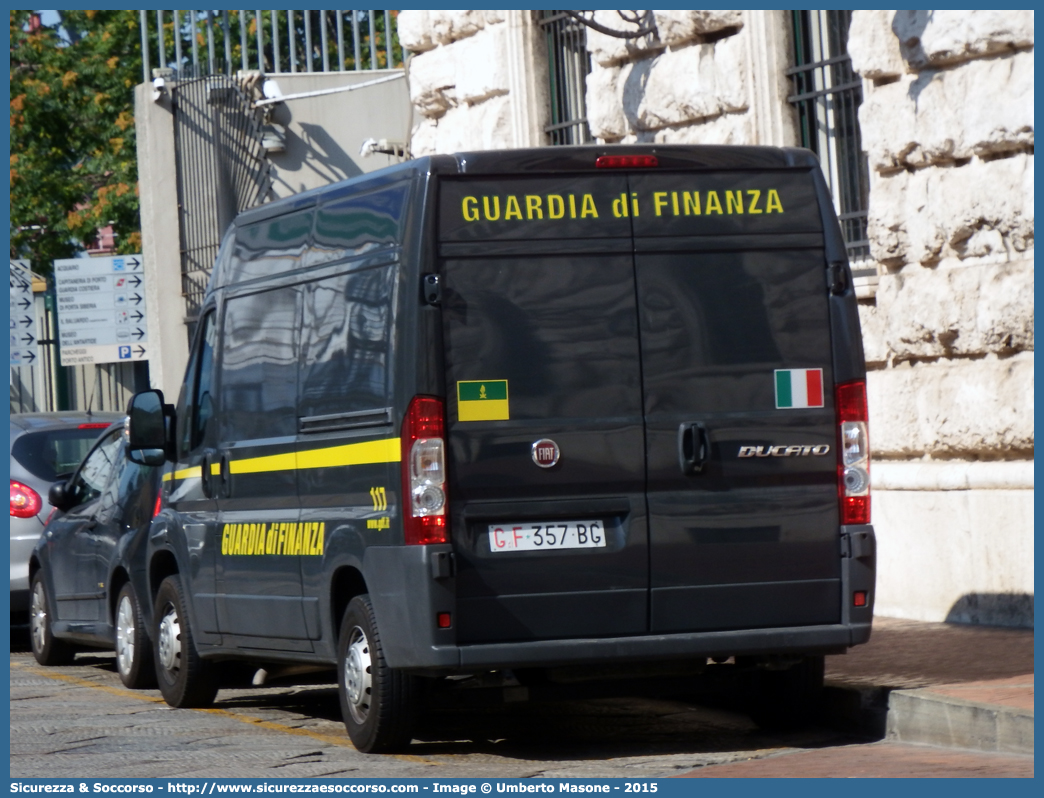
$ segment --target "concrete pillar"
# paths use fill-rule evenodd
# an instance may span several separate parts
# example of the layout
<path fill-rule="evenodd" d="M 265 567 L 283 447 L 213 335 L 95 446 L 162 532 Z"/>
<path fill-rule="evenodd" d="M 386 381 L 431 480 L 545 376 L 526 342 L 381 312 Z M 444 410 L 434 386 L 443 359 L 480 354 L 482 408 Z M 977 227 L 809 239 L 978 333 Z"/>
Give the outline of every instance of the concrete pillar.
<path fill-rule="evenodd" d="M 544 146 L 547 142 L 544 130 L 548 113 L 547 93 L 548 89 L 547 67 L 545 47 L 540 38 L 543 34 L 534 19 L 534 12 L 526 10 L 506 10 L 507 37 L 508 96 L 511 108 L 513 146 L 519 148 Z"/>
<path fill-rule="evenodd" d="M 174 128 L 174 120 L 168 93 L 157 102 L 153 101 L 153 87 L 147 83 L 135 87 L 135 115 L 139 175 L 140 209 L 145 278 L 150 381 L 152 386 L 163 391 L 166 401 L 176 402 L 188 359 L 188 346 L 181 278 L 180 242 Z"/>
<path fill-rule="evenodd" d="M 747 53 L 754 131 L 754 144 L 773 146 L 799 146 L 799 141 L 794 109 L 787 101 L 787 97 L 792 91 L 792 84 L 785 71 L 793 62 L 791 37 L 790 10 L 747 10 L 745 14 L 748 42 Z"/>

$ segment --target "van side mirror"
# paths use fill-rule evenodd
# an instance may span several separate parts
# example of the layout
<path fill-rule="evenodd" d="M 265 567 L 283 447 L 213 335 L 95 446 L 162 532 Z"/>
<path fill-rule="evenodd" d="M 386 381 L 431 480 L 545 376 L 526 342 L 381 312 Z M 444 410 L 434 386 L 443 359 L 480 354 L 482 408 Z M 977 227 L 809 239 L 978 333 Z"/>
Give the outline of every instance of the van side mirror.
<path fill-rule="evenodd" d="M 149 390 L 134 395 L 129 405 L 127 430 L 128 436 L 127 457 L 133 462 L 143 465 L 160 466 L 168 459 L 173 459 L 174 450 L 173 439 L 173 423 L 175 412 L 172 406 L 164 403 L 162 391 L 157 390 Z"/>
<path fill-rule="evenodd" d="M 70 496 L 67 490 L 67 481 L 59 481 L 51 485 L 48 492 L 48 501 L 54 507 L 63 512 L 67 511 L 71 506 Z"/>

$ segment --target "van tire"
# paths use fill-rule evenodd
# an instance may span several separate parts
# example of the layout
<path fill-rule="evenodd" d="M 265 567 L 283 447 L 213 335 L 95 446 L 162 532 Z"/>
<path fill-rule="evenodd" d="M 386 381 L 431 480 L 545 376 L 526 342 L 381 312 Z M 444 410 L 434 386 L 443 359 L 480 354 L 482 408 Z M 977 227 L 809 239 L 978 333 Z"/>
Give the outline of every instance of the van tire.
<path fill-rule="evenodd" d="M 154 618 L 155 670 L 159 689 L 165 700 L 170 706 L 178 708 L 195 708 L 211 706 L 218 690 L 217 672 L 213 664 L 200 658 L 194 642 L 181 580 L 177 574 L 164 579 L 157 593 Z"/>
<path fill-rule="evenodd" d="M 38 570 L 34 575 L 31 583 L 29 619 L 32 653 L 39 664 L 46 666 L 56 666 L 72 664 L 77 649 L 65 641 L 54 637 L 52 628 L 53 612 L 49 606 L 42 570 Z"/>
<path fill-rule="evenodd" d="M 792 729 L 807 725 L 815 720 L 820 713 L 824 680 L 824 656 L 808 656 L 786 670 L 763 670 L 758 673 L 750 713 L 753 720 L 761 727 L 774 730 Z"/>
<path fill-rule="evenodd" d="M 156 674 L 151 642 L 146 631 L 146 625 L 133 584 L 129 583 L 124 584 L 117 598 L 113 621 L 115 637 L 117 670 L 123 684 L 130 689 L 146 689 L 156 687 Z"/>
<path fill-rule="evenodd" d="M 419 701 L 418 678 L 387 666 L 371 602 L 367 594 L 351 599 L 342 621 L 338 641 L 338 684 L 342 715 L 349 737 L 357 749 L 364 753 L 379 753 L 400 750 L 408 746 L 411 740 Z"/>

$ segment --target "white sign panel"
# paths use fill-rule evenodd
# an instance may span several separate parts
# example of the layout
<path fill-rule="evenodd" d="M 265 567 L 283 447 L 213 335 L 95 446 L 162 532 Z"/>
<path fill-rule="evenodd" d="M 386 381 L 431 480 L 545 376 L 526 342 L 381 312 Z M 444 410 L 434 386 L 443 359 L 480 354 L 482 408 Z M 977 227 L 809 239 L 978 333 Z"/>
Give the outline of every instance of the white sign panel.
<path fill-rule="evenodd" d="M 31 274 L 29 262 L 24 260 L 10 260 L 10 362 L 12 367 L 36 365 L 39 357 L 38 344 L 38 329 Z"/>
<path fill-rule="evenodd" d="M 142 255 L 54 260 L 54 275 L 56 288 L 60 357 L 62 366 L 93 363 L 126 362 L 148 359 L 145 290 Z"/>

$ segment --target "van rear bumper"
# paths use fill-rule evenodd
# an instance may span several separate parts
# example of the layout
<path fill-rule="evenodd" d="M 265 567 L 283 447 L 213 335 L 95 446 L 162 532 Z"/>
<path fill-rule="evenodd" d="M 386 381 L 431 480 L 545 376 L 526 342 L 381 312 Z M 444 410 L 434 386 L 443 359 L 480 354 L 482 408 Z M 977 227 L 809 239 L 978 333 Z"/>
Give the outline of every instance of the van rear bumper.
<path fill-rule="evenodd" d="M 593 639 L 551 640 L 457 646 L 436 646 L 431 649 L 431 669 L 486 669 L 553 666 L 571 664 L 650 661 L 701 657 L 792 653 L 799 654 L 835 653 L 868 640 L 871 632 L 871 622 L 847 625 L 839 624 L 819 626 L 654 635 Z"/>

